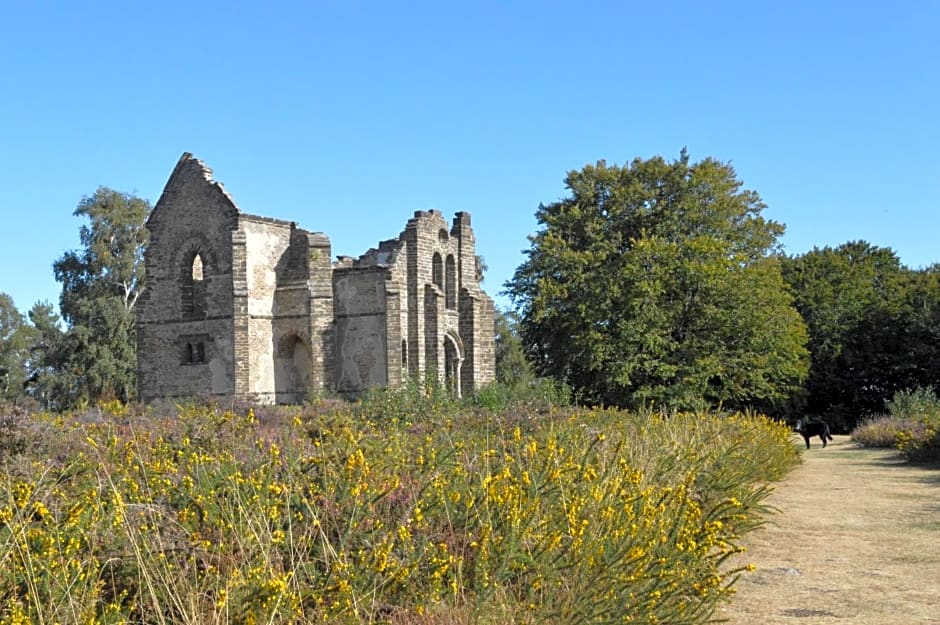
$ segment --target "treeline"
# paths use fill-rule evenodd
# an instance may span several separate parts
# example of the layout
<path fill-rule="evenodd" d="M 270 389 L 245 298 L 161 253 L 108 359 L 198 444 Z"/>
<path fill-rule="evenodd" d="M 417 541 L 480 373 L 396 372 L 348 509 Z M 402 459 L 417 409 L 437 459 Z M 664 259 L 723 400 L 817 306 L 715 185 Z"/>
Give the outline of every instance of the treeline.
<path fill-rule="evenodd" d="M 535 372 L 566 382 L 584 402 L 635 408 L 657 406 L 669 411 L 721 407 L 734 409 L 755 408 L 781 418 L 824 416 L 840 429 L 849 429 L 869 415 L 879 413 L 897 390 L 936 387 L 940 376 L 940 267 L 913 270 L 902 266 L 895 252 L 862 241 L 785 256 L 779 242 L 785 226 L 762 216 L 765 205 L 755 191 L 744 189 L 732 166 L 709 158 L 693 164 L 685 151 L 672 163 L 660 157 L 610 167 L 603 162 L 567 174 L 568 197 L 537 209 L 538 232 L 531 237 L 527 258 L 506 286 L 519 311 L 520 338 Z"/>
<path fill-rule="evenodd" d="M 515 308 L 497 316 L 497 377 L 506 384 L 527 384 L 532 376 L 548 377 L 567 385 L 581 402 L 630 408 L 654 406 L 667 411 L 710 408 L 755 409 L 780 417 L 821 416 L 846 430 L 868 415 L 879 413 L 897 390 L 938 387 L 940 372 L 940 266 L 912 270 L 902 265 L 893 250 L 861 241 L 785 256 L 779 241 L 785 226 L 762 216 L 765 205 L 756 191 L 745 189 L 731 165 L 709 158 L 693 163 L 684 149 L 677 160 L 638 158 L 624 166 L 597 164 L 567 174 L 568 197 L 537 208 L 538 231 L 531 236 L 526 259 L 505 286 Z M 134 306 L 144 284 L 142 255 L 146 242 L 147 201 L 102 187 L 80 202 L 74 214 L 87 219 L 80 232 L 82 248 L 65 253 L 52 267 L 62 287 L 58 313 L 49 303 L 38 303 L 24 317 L 8 296 L 0 295 L 0 399 L 13 402 L 29 397 L 50 409 L 63 409 L 104 398 L 132 400 L 135 394 Z"/>

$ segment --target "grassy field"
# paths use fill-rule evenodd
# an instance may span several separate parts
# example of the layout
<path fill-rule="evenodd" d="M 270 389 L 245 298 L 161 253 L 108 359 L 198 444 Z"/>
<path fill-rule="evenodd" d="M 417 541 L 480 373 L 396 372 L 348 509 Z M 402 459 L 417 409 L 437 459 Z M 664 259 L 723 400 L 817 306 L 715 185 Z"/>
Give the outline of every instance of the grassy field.
<path fill-rule="evenodd" d="M 496 409 L 386 394 L 360 404 L 321 401 L 294 408 L 225 409 L 191 404 L 170 410 L 131 408 L 114 404 L 71 415 L 5 415 L 0 458 L 0 623 L 702 623 L 711 618 L 745 564 L 730 564 L 744 534 L 760 525 L 769 486 L 800 461 L 787 428 L 756 415 L 657 415 L 504 403 Z"/>

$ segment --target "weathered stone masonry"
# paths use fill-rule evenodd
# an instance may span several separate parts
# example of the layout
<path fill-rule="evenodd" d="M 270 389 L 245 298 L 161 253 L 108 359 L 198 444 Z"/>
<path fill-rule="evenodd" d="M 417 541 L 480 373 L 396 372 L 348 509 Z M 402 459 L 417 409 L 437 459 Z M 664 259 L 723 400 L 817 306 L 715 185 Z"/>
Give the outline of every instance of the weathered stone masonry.
<path fill-rule="evenodd" d="M 457 213 L 450 227 L 438 211 L 417 211 L 397 238 L 384 241 L 358 258 L 341 257 L 334 264 L 328 236 L 298 228 L 295 223 L 243 213 L 205 165 L 187 153 L 182 155 L 147 223 L 151 239 L 145 255 L 147 286 L 137 308 L 139 394 L 142 400 L 210 395 L 273 403 L 300 402 L 310 390 L 334 390 L 353 395 L 373 386 L 396 386 L 408 378 L 438 380 L 459 394 L 476 390 L 495 379 L 494 304 L 478 285 L 474 236 L 468 213 Z"/>

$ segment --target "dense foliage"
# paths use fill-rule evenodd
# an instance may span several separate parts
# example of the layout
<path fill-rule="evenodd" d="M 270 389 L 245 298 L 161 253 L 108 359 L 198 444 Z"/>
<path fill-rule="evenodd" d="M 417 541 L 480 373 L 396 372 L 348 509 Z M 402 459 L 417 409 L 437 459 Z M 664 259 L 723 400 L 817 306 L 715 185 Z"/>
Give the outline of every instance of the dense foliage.
<path fill-rule="evenodd" d="M 787 428 L 760 417 L 681 414 L 674 417 L 595 410 L 472 412 L 438 399 L 422 405 L 381 393 L 358 407 L 321 403 L 305 407 L 227 411 L 190 405 L 168 415 L 156 410 L 133 414 L 116 402 L 82 414 L 21 416 L 4 424 L 0 460 L 0 623 L 48 622 L 227 623 L 706 623 L 740 571 L 726 558 L 739 550 L 740 535 L 758 525 L 767 481 L 781 477 L 798 459 Z"/>
<path fill-rule="evenodd" d="M 700 408 L 709 405 L 773 407 L 788 400 L 807 373 L 806 331 L 783 282 L 776 253 L 783 226 L 760 216 L 764 206 L 756 192 L 744 190 L 731 165 L 708 159 L 692 164 L 684 152 L 678 160 L 638 159 L 623 167 L 600 164 L 569 173 L 565 181 L 571 197 L 540 207 L 535 215 L 542 229 L 532 237 L 528 256 L 506 287 L 521 311 L 521 336 L 538 375 L 549 375 L 572 386 L 585 401 L 623 406 L 662 405 L 672 409 Z"/>
<path fill-rule="evenodd" d="M 940 275 L 936 267 L 915 271 L 903 267 L 893 251 L 860 241 L 815 250 L 783 261 L 783 275 L 794 293 L 796 306 L 808 325 L 812 366 L 805 387 L 805 411 L 825 418 L 842 429 L 850 429 L 863 418 L 884 412 L 886 401 L 898 391 L 920 387 L 929 388 L 940 384 Z"/>

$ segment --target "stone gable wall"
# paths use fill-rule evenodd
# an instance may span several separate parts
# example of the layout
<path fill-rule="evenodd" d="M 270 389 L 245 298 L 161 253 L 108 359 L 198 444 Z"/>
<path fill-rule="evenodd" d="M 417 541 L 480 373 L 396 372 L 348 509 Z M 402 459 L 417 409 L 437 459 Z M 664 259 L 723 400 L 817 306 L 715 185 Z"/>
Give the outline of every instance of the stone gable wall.
<path fill-rule="evenodd" d="M 147 224 L 151 239 L 145 254 L 146 288 L 137 306 L 139 396 L 145 401 L 163 397 L 185 397 L 207 394 L 231 394 L 234 390 L 232 231 L 237 227 L 237 211 L 230 199 L 211 179 L 211 171 L 201 163 L 184 155 L 171 177 Z M 183 278 L 192 272 L 193 260 L 197 253 L 202 260 L 204 309 L 195 313 L 184 311 L 185 292 Z M 201 352 L 201 358 L 192 358 L 192 351 Z"/>

